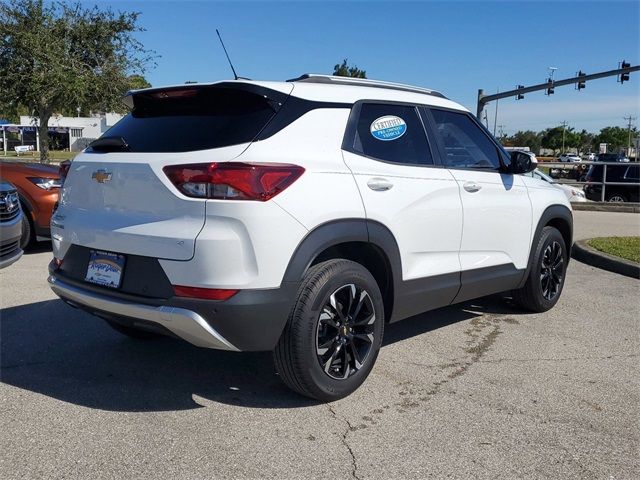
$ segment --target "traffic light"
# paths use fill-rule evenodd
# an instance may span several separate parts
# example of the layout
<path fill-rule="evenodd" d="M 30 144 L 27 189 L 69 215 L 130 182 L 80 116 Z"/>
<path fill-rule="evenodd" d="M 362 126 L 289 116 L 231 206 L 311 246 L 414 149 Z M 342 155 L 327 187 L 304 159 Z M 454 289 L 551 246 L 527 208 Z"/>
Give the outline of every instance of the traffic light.
<path fill-rule="evenodd" d="M 586 82 L 581 80 L 578 80 L 576 87 L 577 90 L 580 90 L 586 87 Z M 581 71 L 580 70 L 577 74 L 577 77 L 583 77 L 587 75 Z"/>
<path fill-rule="evenodd" d="M 629 73 L 621 73 L 619 77 L 619 81 L 621 84 L 630 79 Z M 622 69 L 628 68 L 630 67 L 630 63 L 626 62 L 623 60 L 620 65 L 621 70 Z"/>
<path fill-rule="evenodd" d="M 553 88 L 554 83 L 552 79 L 550 77 L 547 81 L 548 86 L 546 89 L 546 95 L 550 95 L 554 94 L 554 86 Z"/>
<path fill-rule="evenodd" d="M 519 100 L 524 99 L 524 94 L 518 93 L 516 97 L 516 100 Z M 524 86 L 522 85 L 517 85 L 517 89 L 519 90 L 524 89 Z"/>

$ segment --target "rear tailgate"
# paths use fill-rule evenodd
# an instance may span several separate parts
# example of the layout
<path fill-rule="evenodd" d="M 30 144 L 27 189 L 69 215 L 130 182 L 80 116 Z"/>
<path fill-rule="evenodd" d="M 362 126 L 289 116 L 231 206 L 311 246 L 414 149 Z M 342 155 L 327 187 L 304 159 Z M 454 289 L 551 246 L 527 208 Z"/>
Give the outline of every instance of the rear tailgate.
<path fill-rule="evenodd" d="M 264 88 L 259 85 L 227 82 L 219 84 L 175 87 L 134 92 L 132 96 L 133 111 L 72 162 L 61 193 L 60 204 L 52 218 L 52 235 L 56 258 L 63 258 L 68 247 L 73 244 L 100 250 L 174 260 L 188 260 L 193 257 L 196 239 L 204 224 L 206 203 L 204 199 L 187 197 L 178 191 L 162 170 L 165 166 L 229 161 L 241 154 L 259 132 L 277 113 L 277 105 L 286 98 L 287 93 Z"/>

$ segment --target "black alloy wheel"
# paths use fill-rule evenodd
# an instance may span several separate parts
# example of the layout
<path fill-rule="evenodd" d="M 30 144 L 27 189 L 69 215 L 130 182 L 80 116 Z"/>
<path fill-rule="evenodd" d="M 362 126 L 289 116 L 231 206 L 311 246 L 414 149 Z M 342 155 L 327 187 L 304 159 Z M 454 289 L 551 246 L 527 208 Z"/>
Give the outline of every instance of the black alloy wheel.
<path fill-rule="evenodd" d="M 316 339 L 316 353 L 323 371 L 332 378 L 338 380 L 344 380 L 357 372 L 367 360 L 374 343 L 374 325 L 376 318 L 375 309 L 369 293 L 364 289 L 351 283 L 340 287 L 331 294 L 324 305 L 317 324 Z"/>
<path fill-rule="evenodd" d="M 562 285 L 564 273 L 564 258 L 561 246 L 559 242 L 555 241 L 546 247 L 543 253 L 540 271 L 540 280 L 543 297 L 551 302 L 558 294 L 561 285 Z"/>

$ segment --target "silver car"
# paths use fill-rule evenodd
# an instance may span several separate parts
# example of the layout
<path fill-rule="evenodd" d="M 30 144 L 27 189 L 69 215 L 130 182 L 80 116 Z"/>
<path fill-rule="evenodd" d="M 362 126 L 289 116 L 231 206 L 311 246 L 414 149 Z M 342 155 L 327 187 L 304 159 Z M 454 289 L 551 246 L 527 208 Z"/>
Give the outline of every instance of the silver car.
<path fill-rule="evenodd" d="M 7 267 L 18 260 L 22 256 L 23 252 L 20 248 L 20 240 L 22 233 L 22 214 L 18 194 L 16 188 L 11 184 L 0 180 L 0 269 Z"/>

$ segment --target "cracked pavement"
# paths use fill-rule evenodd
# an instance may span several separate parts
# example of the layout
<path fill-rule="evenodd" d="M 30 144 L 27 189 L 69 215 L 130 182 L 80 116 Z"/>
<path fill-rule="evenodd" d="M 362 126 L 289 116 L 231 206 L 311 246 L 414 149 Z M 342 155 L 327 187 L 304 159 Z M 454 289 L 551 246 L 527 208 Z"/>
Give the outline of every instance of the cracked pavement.
<path fill-rule="evenodd" d="M 369 379 L 353 396 L 331 404 L 319 404 L 290 393 L 277 378 L 268 353 L 237 354 L 199 349 L 169 338 L 140 344 L 122 337 L 95 318 L 63 305 L 48 289 L 45 278 L 50 252 L 43 248 L 0 273 L 0 440 L 0 478 L 339 478 L 343 479 L 460 478 L 571 478 L 634 479 L 640 477 L 640 282 L 571 261 L 564 293 L 556 308 L 544 314 L 526 314 L 511 307 L 507 298 L 494 296 L 431 312 L 387 327 L 381 353 Z M 624 214 L 625 229 L 638 220 L 636 215 Z M 581 219 L 596 218 L 579 211 Z"/>

